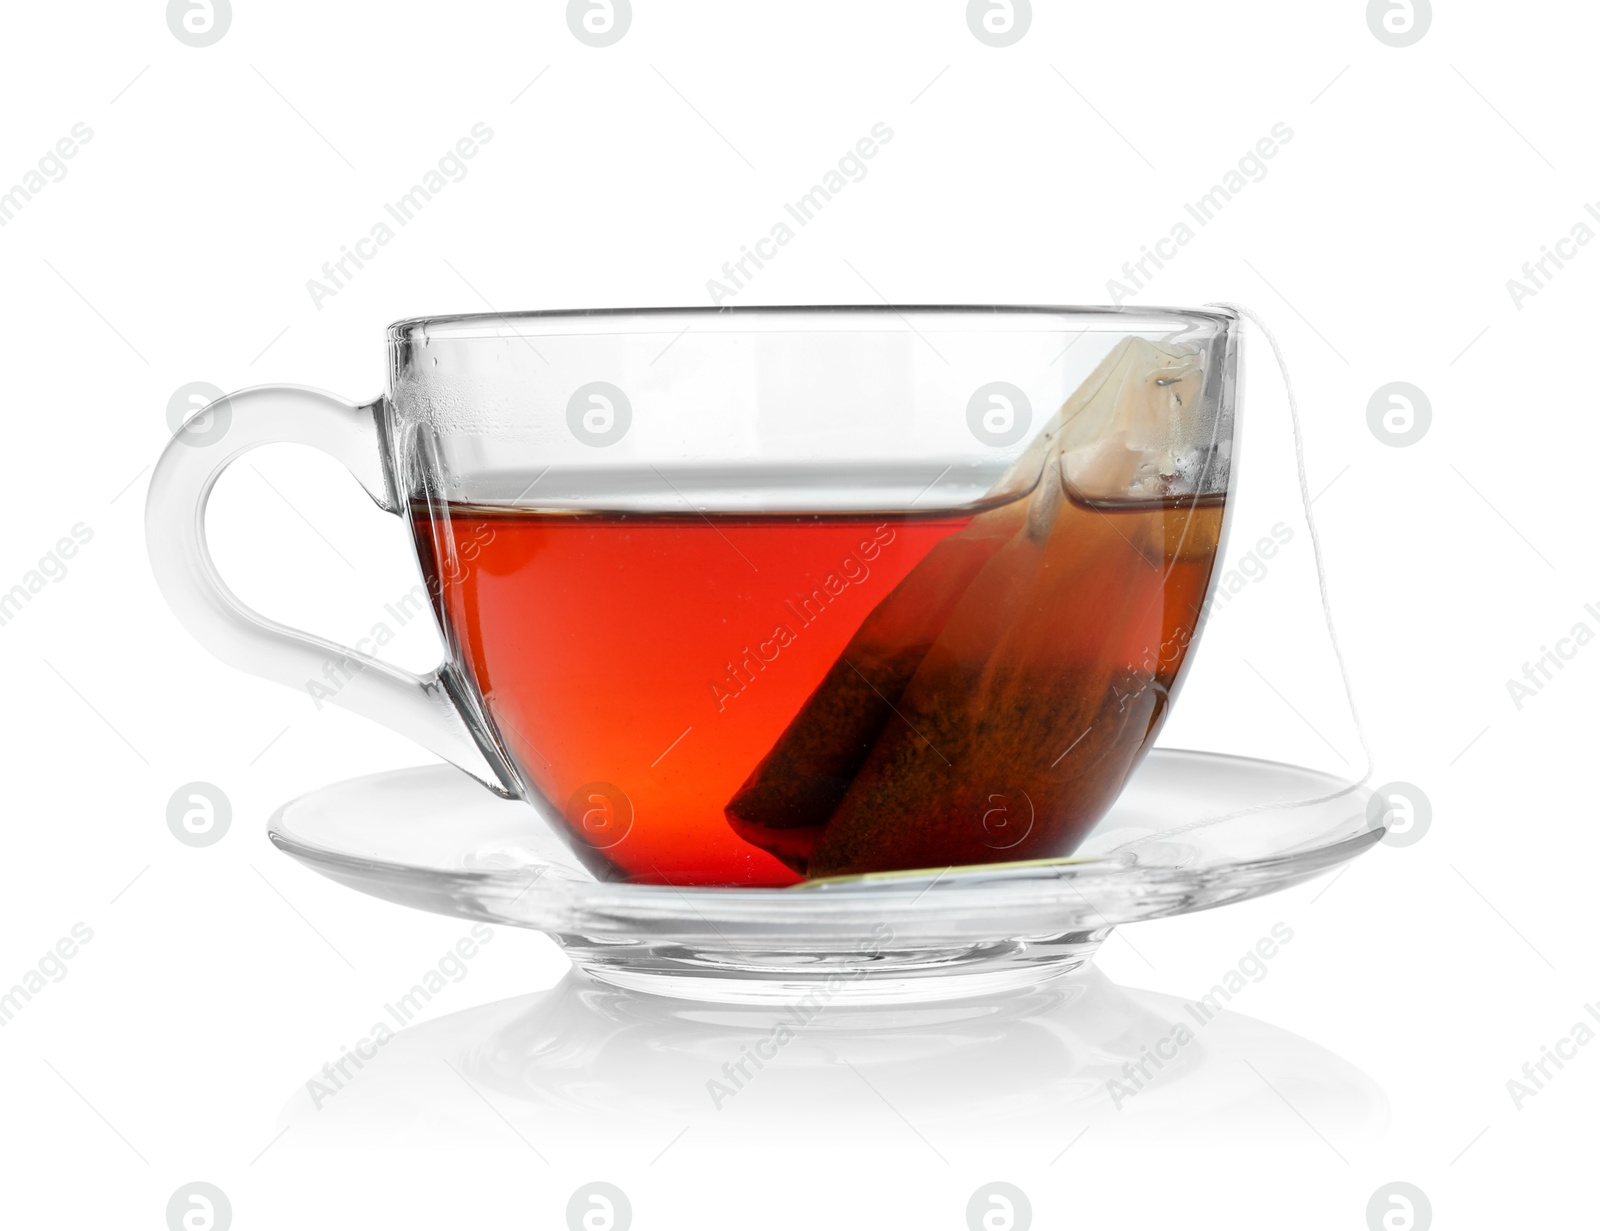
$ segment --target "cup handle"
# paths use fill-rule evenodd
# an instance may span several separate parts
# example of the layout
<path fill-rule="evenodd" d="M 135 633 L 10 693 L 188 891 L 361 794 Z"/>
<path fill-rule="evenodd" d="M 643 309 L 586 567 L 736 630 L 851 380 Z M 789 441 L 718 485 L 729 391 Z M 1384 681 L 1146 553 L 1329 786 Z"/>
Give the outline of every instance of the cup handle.
<path fill-rule="evenodd" d="M 447 664 L 422 677 L 351 648 L 274 622 L 250 610 L 229 590 L 214 565 L 205 536 L 204 512 L 215 482 L 226 467 L 256 446 L 284 442 L 311 445 L 342 461 L 379 507 L 398 516 L 403 508 L 387 466 L 382 399 L 362 407 L 309 387 L 279 385 L 254 387 L 219 399 L 179 428 L 155 467 L 146 506 L 146 536 L 151 565 L 158 585 L 178 618 L 204 647 L 232 666 L 299 690 L 324 680 L 328 663 L 336 664 L 343 683 L 330 700 L 411 738 L 504 796 L 516 794 L 510 779 L 497 768 L 499 757 L 480 746 L 452 697 L 456 687 Z"/>

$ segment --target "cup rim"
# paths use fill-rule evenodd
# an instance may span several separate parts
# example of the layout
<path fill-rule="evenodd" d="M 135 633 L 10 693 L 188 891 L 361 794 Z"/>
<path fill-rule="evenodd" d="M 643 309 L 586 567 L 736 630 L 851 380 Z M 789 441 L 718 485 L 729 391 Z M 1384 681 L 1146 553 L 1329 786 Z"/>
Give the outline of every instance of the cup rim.
<path fill-rule="evenodd" d="M 962 314 L 995 322 L 1029 317 L 1120 318 L 1129 331 L 1208 323 L 1231 329 L 1239 323 L 1239 313 L 1223 304 L 1199 308 L 1136 305 L 917 304 L 884 304 L 710 305 L 535 310 L 419 316 L 398 320 L 388 325 L 387 338 L 392 343 L 407 341 L 494 339 L 517 336 L 624 331 L 617 325 L 632 318 L 640 323 L 642 333 L 676 331 L 676 321 L 686 317 L 702 323 L 717 322 L 721 331 L 738 331 L 730 322 L 775 324 L 782 316 L 819 319 L 831 315 L 876 319 L 897 318 L 903 327 L 909 315 L 949 319 Z"/>

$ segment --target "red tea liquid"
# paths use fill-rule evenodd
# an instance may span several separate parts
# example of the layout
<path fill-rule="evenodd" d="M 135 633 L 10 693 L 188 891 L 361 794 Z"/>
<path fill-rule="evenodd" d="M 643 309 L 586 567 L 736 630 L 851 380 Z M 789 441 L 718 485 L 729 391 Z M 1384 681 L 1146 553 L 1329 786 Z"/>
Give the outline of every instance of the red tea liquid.
<path fill-rule="evenodd" d="M 414 517 L 418 547 L 452 652 L 476 687 L 490 722 L 532 788 L 561 814 L 591 869 L 610 879 L 681 885 L 784 886 L 799 882 L 816 832 L 730 822 L 731 803 L 790 727 L 868 617 L 936 545 L 968 527 L 973 518 L 943 515 L 629 514 L 500 509 L 453 505 Z M 904 702 L 938 706 L 941 689 L 991 689 L 995 732 L 973 731 L 970 714 L 943 729 L 930 711 L 916 724 L 954 757 L 935 770 L 922 743 L 898 752 L 889 733 L 851 799 L 857 831 L 831 841 L 828 873 L 1065 855 L 1117 792 L 1156 730 L 1196 630 L 1221 528 L 1221 505 L 1106 510 L 1075 506 L 1062 518 L 1027 585 L 985 584 L 984 612 L 952 617 L 952 640 L 929 653 L 928 679 L 915 681 Z M 1006 624 L 1022 657 L 1005 669 L 963 662 L 964 619 Z M 1065 752 L 1064 728 L 1100 713 L 1093 764 Z M 997 820 L 991 795 L 1026 794 L 1029 834 Z M 859 821 L 863 808 L 896 813 L 897 784 L 910 804 L 881 833 Z M 1062 689 L 1089 678 L 1113 683 L 1061 705 Z M 995 759 L 1026 770 L 993 783 Z"/>

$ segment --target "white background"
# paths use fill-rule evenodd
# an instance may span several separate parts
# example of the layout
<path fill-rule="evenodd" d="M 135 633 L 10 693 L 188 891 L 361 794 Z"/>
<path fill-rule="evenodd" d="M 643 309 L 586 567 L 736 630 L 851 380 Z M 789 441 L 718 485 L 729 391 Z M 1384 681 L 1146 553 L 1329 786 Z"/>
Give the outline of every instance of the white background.
<path fill-rule="evenodd" d="M 82 121 L 94 137 L 0 232 L 8 471 L 12 508 L 0 546 L 0 591 L 18 582 L 79 522 L 94 537 L 1 632 L 7 795 L 0 985 L 10 985 L 81 921 L 94 937 L 0 1034 L 7 1210 L 19 1225 L 161 1227 L 169 1194 L 197 1178 L 228 1193 L 236 1226 L 559 1226 L 577 1184 L 602 1177 L 630 1194 L 636 1226 L 960 1226 L 975 1186 L 1002 1177 L 1030 1194 L 1036 1225 L 1363 1227 L 1373 1191 L 1398 1178 L 1426 1191 L 1439 1227 L 1567 1224 L 1587 1199 L 1600 1048 L 1587 1047 L 1519 1110 L 1505 1085 L 1600 999 L 1592 956 L 1594 648 L 1517 709 L 1505 685 L 1600 602 L 1591 562 L 1597 401 L 1589 368 L 1598 249 L 1585 248 L 1520 308 L 1505 285 L 1600 200 L 1590 89 L 1600 16 L 1585 5 L 1449 4 L 1412 47 L 1381 43 L 1358 2 L 1107 5 L 1038 2 L 1028 34 L 1005 50 L 978 42 L 959 2 L 637 3 L 627 36 L 605 50 L 579 43 L 558 4 L 239 3 L 221 41 L 195 49 L 173 37 L 159 3 L 16 6 L 8 15 L 0 104 L 0 191 Z M 1340 876 L 1246 905 L 1125 930 L 1098 959 L 1117 983 L 1199 996 L 1281 919 L 1296 938 L 1234 1007 L 1336 1054 L 1384 1090 L 1388 1123 L 1345 1129 L 1271 1093 L 1242 1064 L 1215 1076 L 1247 1112 L 1113 1136 L 1061 1115 L 1053 1133 L 972 1143 L 953 1129 L 933 1151 L 872 1095 L 816 1109 L 804 1134 L 751 1123 L 647 1146 L 520 1120 L 547 1163 L 460 1085 L 430 1087 L 391 1133 L 310 1131 L 284 1111 L 314 1073 L 466 932 L 467 924 L 364 899 L 299 867 L 266 844 L 264 818 L 286 798 L 340 778 L 428 759 L 384 730 L 218 664 L 191 642 L 157 595 L 146 564 L 141 504 L 174 389 L 295 381 L 365 400 L 382 387 L 382 326 L 409 315 L 494 309 L 706 304 L 707 283 L 879 120 L 896 134 L 870 166 L 734 303 L 1088 303 L 1280 121 L 1294 140 L 1133 302 L 1243 301 L 1275 323 L 1300 388 L 1330 581 L 1380 781 L 1414 782 L 1432 800 L 1434 825 L 1416 846 L 1376 848 Z M 273 616 L 351 641 L 415 581 L 398 528 L 328 459 L 290 449 L 254 455 L 225 478 L 211 516 L 221 566 L 240 595 Z M 480 120 L 495 136 L 446 190 L 338 295 L 315 307 L 305 285 Z M 566 963 L 543 936 L 502 929 L 428 1013 L 439 1017 L 554 985 Z M 167 831 L 167 799 L 192 779 L 217 783 L 234 806 L 225 840 L 192 850 Z M 1434 419 L 1421 442 L 1395 449 L 1368 429 L 1368 397 L 1396 379 L 1426 391 Z M 1282 423 L 1282 387 L 1256 345 L 1245 394 L 1251 423 Z M 829 1116 L 868 1132 L 870 1146 L 828 1156 Z M 424 667 L 434 647 L 418 624 L 396 656 Z"/>

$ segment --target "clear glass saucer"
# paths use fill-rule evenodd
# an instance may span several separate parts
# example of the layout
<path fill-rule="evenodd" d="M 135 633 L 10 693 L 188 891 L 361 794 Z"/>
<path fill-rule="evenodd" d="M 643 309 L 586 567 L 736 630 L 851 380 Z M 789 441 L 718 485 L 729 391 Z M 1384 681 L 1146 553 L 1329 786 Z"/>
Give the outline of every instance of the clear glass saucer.
<path fill-rule="evenodd" d="M 550 934 L 580 969 L 614 986 L 700 1000 L 877 1004 L 979 995 L 1041 983 L 1082 966 L 1118 924 L 1177 915 L 1255 897 L 1302 882 L 1355 856 L 1382 838 L 1384 829 L 1368 822 L 1369 790 L 1310 769 L 1226 755 L 1159 749 L 1150 754 L 1116 803 L 1072 859 L 932 870 L 771 889 L 682 888 L 597 882 L 524 804 L 499 798 L 450 765 L 413 768 L 353 779 L 312 792 L 281 807 L 268 822 L 273 844 L 334 881 L 387 900 L 452 916 L 531 928 Z"/>

